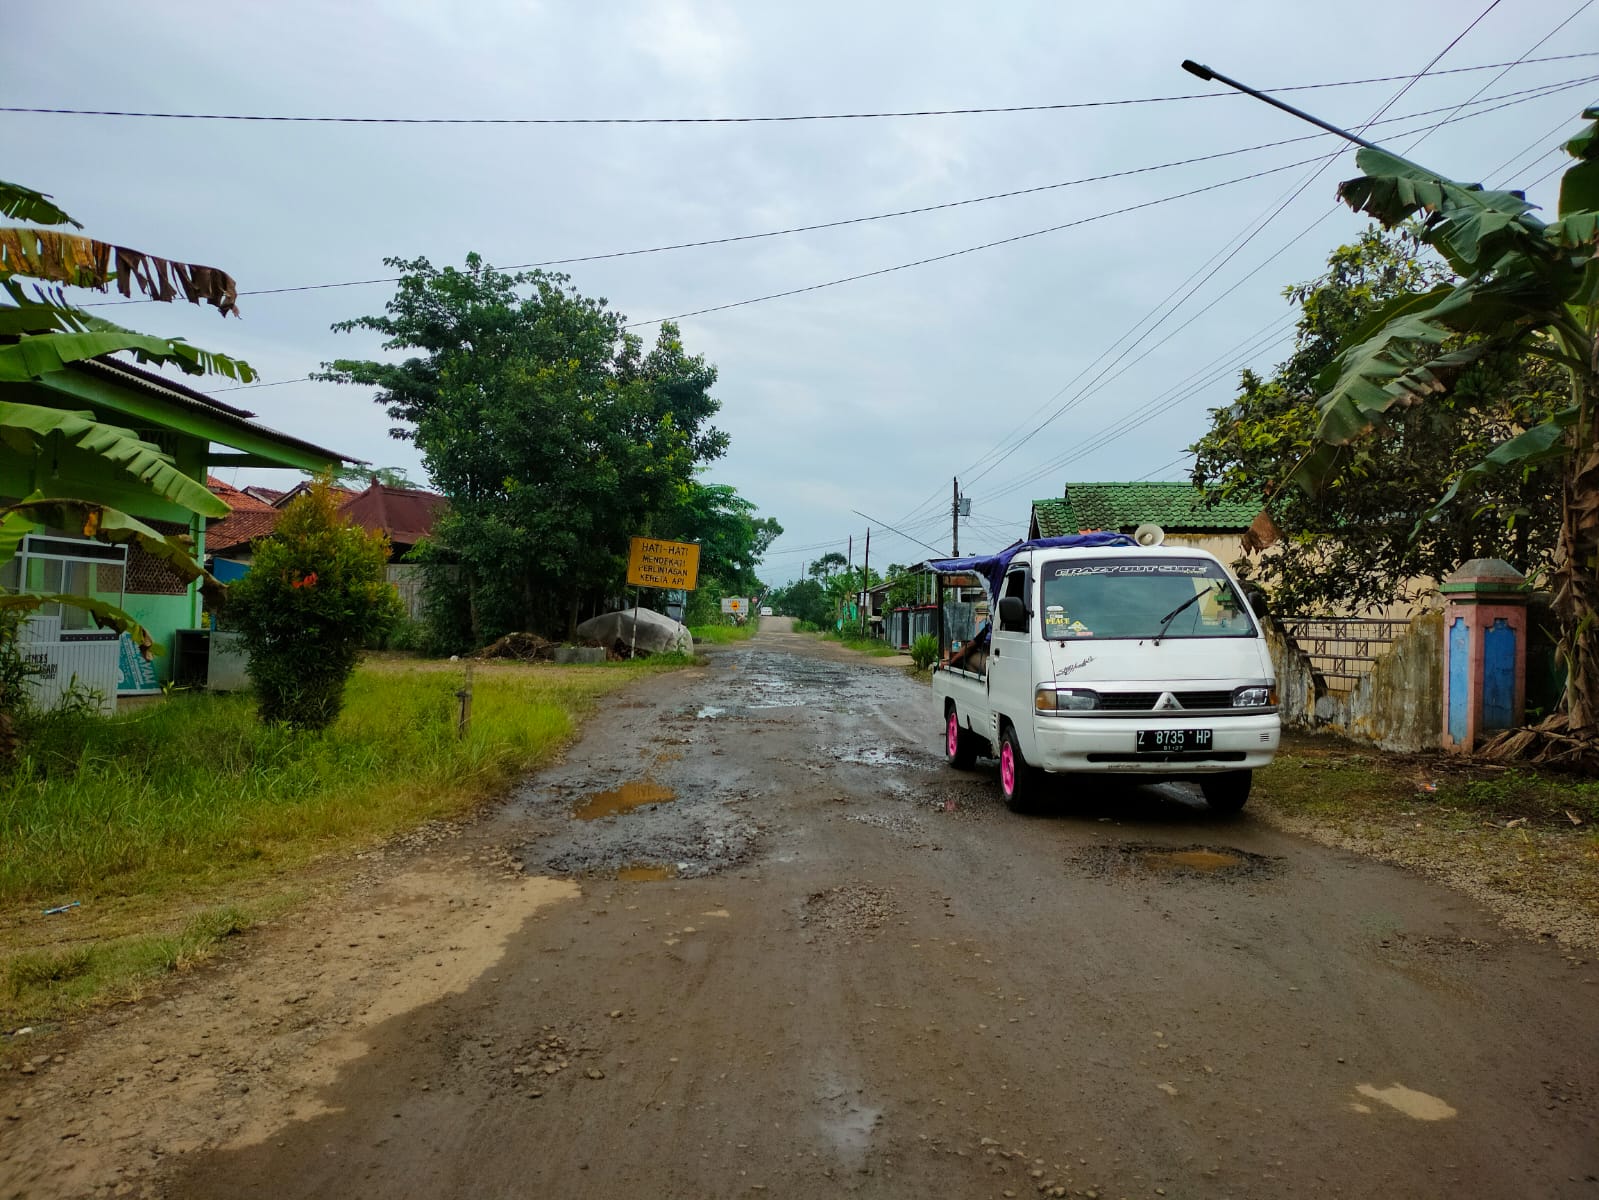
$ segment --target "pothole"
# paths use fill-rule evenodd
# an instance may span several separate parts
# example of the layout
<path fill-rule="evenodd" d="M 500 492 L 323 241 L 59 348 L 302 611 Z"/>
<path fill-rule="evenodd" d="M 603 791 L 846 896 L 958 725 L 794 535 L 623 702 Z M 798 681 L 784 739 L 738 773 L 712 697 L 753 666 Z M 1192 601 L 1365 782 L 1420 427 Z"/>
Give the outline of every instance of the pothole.
<path fill-rule="evenodd" d="M 1135 875 L 1174 878 L 1208 878 L 1229 879 L 1272 875 L 1280 869 L 1281 859 L 1252 853 L 1234 848 L 1203 845 L 1173 846 L 1149 843 L 1123 843 L 1085 848 L 1073 856 L 1071 863 L 1091 875 L 1112 876 Z"/>
<path fill-rule="evenodd" d="M 575 818 L 587 821 L 631 811 L 640 807 L 670 802 L 677 798 L 673 790 L 649 781 L 631 781 L 612 791 L 597 792 L 590 795 L 572 812 Z"/>

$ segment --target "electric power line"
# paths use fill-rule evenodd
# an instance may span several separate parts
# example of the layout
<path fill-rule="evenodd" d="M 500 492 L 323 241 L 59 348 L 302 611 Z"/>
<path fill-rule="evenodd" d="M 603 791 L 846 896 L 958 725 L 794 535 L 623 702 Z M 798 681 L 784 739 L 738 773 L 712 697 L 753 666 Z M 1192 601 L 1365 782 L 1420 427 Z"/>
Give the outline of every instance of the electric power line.
<path fill-rule="evenodd" d="M 957 250 L 908 262 L 819 283 L 745 299 L 664 317 L 655 318 L 627 323 L 626 328 L 636 328 L 668 321 L 674 321 L 732 309 L 821 290 L 844 284 L 894 273 L 912 268 L 949 260 L 985 250 L 1034 238 L 1115 216 L 1117 216 L 1181 199 L 1185 199 L 1200 194 L 1242 182 L 1246 182 L 1300 166 L 1326 161 L 1327 156 L 1318 156 L 1304 159 L 1240 176 L 1230 179 L 1142 203 L 1092 215 L 1087 217 L 1037 230 L 964 248 Z M 1509 107 L 1532 100 L 1541 99 L 1561 91 L 1595 82 L 1599 76 L 1592 76 L 1581 79 L 1529 90 L 1528 94 L 1522 94 L 1517 98 L 1498 105 L 1497 108 Z M 279 386 L 308 381 L 313 377 L 309 375 L 291 379 L 261 383 L 254 383 L 209 390 L 204 394 L 213 395 L 242 390 L 252 390 L 258 388 Z M 1000 459 L 981 472 L 985 474 L 995 465 L 1017 449 L 1040 430 L 1069 408 L 1073 402 L 1069 402 L 1015 446 L 1003 454 Z M 1475 116 L 1479 116 L 1497 109 L 1484 109 L 1462 116 L 1457 116 L 1451 119 L 1456 121 L 1468 119 Z M 315 288 L 341 285 L 311 285 L 307 289 L 276 289 L 280 291 L 297 290 L 309 290 Z M 1243 245 L 1239 245 L 1217 268 L 1219 270 Z M 1139 342 L 1167 318 L 1163 316 L 1162 320 L 1140 337 Z M 1307 186 L 1308 180 L 1294 193 L 1295 196 Z M 1186 297 L 1170 310 L 1175 313 L 1176 308 L 1186 301 Z M 1157 305 L 1150 315 L 1159 310 L 1161 306 Z M 1124 351 L 1122 356 L 1118 356 L 1117 362 L 1128 352 Z M 1394 118 L 1398 120 L 1410 118 Z M 1057 390 L 1056 397 L 1061 393 Z M 1506 95 L 1516 95 L 1514 92 Z M 1303 139 L 1289 139 L 1295 141 Z M 1172 314 L 1168 311 L 1167 317 Z M 1313 137 L 1322 135 L 1309 135 Z M 1204 266 L 1199 269 L 1204 271 Z M 1432 111 L 1444 111 L 1440 109 Z M 1287 202 L 1278 209 L 1285 206 Z M 1242 244 L 1247 244 L 1247 240 Z"/>
<path fill-rule="evenodd" d="M 1455 112 L 1468 105 L 1512 70 L 1527 61 L 1530 55 L 1574 20 L 1594 2 L 1594 0 L 1582 0 L 1578 7 L 1541 38 L 1530 46 L 1518 59 L 1506 64 L 1502 70 L 1461 103 Z M 1404 153 L 1407 158 L 1434 130 L 1427 130 L 1406 146 Z"/>
<path fill-rule="evenodd" d="M 1105 376 L 1189 301 L 1205 285 L 1294 202 L 1326 168 L 1336 158 L 1337 154 L 1313 160 L 1320 163 L 1264 217 L 1251 223 L 1253 228 L 1246 227 L 1246 231 L 1217 264 L 1215 255 L 1194 274 L 1204 274 L 1156 320 L 1135 339 L 1092 380 L 1081 390 L 1042 422 L 1017 440 L 994 459 L 978 474 L 977 478 L 983 477 L 1008 458 L 1059 417 L 1079 403 L 1099 387 L 1111 381 Z M 1424 76 L 1502 1 L 1492 0 L 1489 4 L 1461 33 L 1457 35 L 1419 72 L 1410 77 L 1402 88 L 1397 92 L 1361 126 L 1361 130 L 1369 128 L 1383 116 L 1418 80 Z M 1129 330 L 1129 334 L 1172 299 L 1173 294 L 1189 284 L 1186 279 L 1144 318 Z M 1266 265 L 1262 263 L 1223 294 L 1223 298 Z M 1175 332 L 1180 332 L 1198 319 L 1198 314 L 1182 324 Z M 1287 248 L 1286 246 L 1265 261 L 1270 262 Z M 1304 237 L 1323 217 L 1298 236 Z M 1093 368 L 1093 363 L 1076 377 Z M 1446 118 L 1438 124 L 1448 123 L 1451 118 Z M 1107 350 L 1095 362 L 1102 360 Z M 1129 335 L 1125 333 L 1118 343 Z"/>
<path fill-rule="evenodd" d="M 933 117 L 1063 111 L 1107 107 L 1120 107 L 1223 98 L 1227 93 L 1208 92 L 1165 96 L 1056 103 L 1052 104 L 756 116 L 649 117 L 379 117 L 90 109 L 43 106 L 0 106 L 0 113 L 35 115 L 260 123 L 451 126 L 668 125 L 722 125 Z M 1273 94 L 1373 84 L 1411 78 L 1403 75 L 1285 86 L 1262 90 Z M 1439 76 L 1497 69 L 1508 64 L 1493 63 L 1429 73 Z M 1529 63 L 1565 61 L 1599 56 L 1597 51 L 1525 60 Z"/>
<path fill-rule="evenodd" d="M 748 242 L 931 213 L 1188 166 L 1334 136 L 1323 131 L 1198 156 L 1069 180 L 886 212 L 765 231 L 511 264 L 496 269 L 508 271 L 548 268 Z M 1462 109 L 1474 103 L 1491 106 L 1467 115 L 1480 116 L 1510 105 L 1499 102 L 1543 98 L 1558 91 L 1594 83 L 1599 77 L 1590 75 L 1508 92 L 1451 106 L 1447 105 L 1388 118 L 1375 124 L 1397 123 L 1448 111 L 1452 121 Z M 404 277 L 400 275 L 302 285 L 294 285 L 238 291 L 238 297 L 266 296 L 397 283 Z M 83 307 L 107 307 L 157 302 L 143 296 L 84 303 Z"/>

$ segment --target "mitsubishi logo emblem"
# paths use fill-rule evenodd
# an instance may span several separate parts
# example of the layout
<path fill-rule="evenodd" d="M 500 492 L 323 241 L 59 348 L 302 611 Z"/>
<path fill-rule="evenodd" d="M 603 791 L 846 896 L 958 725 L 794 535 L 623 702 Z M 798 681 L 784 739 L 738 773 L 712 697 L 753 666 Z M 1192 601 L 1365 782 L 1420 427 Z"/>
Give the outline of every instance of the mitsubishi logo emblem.
<path fill-rule="evenodd" d="M 1154 710 L 1160 710 L 1181 709 L 1182 705 L 1178 701 L 1172 692 L 1168 691 L 1162 693 L 1154 706 Z"/>

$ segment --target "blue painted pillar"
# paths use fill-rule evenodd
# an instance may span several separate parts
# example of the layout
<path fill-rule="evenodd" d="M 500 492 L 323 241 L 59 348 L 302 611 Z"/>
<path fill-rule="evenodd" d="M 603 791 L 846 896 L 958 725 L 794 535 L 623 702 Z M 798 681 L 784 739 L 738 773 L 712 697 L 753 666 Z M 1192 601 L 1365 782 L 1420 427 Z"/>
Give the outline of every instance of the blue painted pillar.
<path fill-rule="evenodd" d="M 1526 630 L 1526 581 L 1518 571 L 1498 558 L 1469 561 L 1445 579 L 1440 588 L 1447 602 L 1445 611 L 1446 649 L 1443 747 L 1469 754 L 1482 734 L 1515 727 L 1522 721 L 1525 695 Z"/>

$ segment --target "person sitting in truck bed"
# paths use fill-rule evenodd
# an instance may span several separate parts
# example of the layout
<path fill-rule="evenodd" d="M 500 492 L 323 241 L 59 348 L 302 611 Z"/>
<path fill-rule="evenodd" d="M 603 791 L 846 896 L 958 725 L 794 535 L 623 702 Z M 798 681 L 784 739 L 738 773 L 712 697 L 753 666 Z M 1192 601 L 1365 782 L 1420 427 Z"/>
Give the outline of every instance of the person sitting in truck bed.
<path fill-rule="evenodd" d="M 986 620 L 974 635 L 962 648 L 951 655 L 947 665 L 953 668 L 960 668 L 981 674 L 985 672 L 991 629 L 991 621 Z"/>

